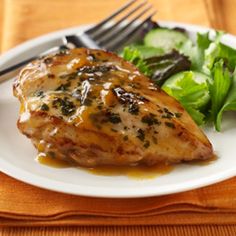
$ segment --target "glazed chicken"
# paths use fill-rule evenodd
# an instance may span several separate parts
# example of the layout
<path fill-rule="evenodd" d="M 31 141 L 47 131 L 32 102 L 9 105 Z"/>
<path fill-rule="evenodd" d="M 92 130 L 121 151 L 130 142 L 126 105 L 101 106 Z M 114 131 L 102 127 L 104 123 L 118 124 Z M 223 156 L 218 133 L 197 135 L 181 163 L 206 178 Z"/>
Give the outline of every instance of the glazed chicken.
<path fill-rule="evenodd" d="M 179 103 L 160 89 L 147 77 L 140 73 L 135 66 L 110 52 L 80 48 L 65 51 L 34 61 L 23 68 L 14 83 L 14 94 L 19 100 L 21 104 L 19 120 L 17 124 L 20 131 L 31 139 L 38 151 L 50 156 L 88 167 L 92 167 L 100 165 L 134 165 L 142 163 L 152 165 L 160 162 L 177 163 L 175 162 L 207 159 L 213 156 L 212 146 L 207 138 Z"/>

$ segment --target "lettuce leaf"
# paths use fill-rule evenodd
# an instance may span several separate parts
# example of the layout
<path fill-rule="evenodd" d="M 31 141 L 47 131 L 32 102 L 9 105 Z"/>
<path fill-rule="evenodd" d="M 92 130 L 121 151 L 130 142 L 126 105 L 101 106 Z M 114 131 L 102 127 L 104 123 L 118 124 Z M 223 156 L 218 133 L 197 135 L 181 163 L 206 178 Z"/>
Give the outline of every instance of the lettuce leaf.
<path fill-rule="evenodd" d="M 198 48 L 191 40 L 188 40 L 187 42 L 181 45 L 182 46 L 177 49 L 181 52 L 179 53 L 181 53 L 189 58 L 191 62 L 191 69 L 194 70 L 200 70 L 200 69 L 202 66 L 202 59 L 201 61 L 200 56 Z"/>
<path fill-rule="evenodd" d="M 191 116 L 195 122 L 199 125 L 201 125 L 205 123 L 205 115 L 197 109 L 192 108 L 191 106 L 186 106 L 185 104 L 183 105 L 186 110 Z"/>
<path fill-rule="evenodd" d="M 227 45 L 224 44 L 220 42 L 221 39 L 224 34 L 223 32 L 216 32 L 216 36 L 214 40 L 210 43 L 208 48 L 204 50 L 204 56 L 203 60 L 204 62 L 203 67 L 203 71 L 207 74 L 211 74 L 211 73 L 213 69 L 214 63 L 220 60 L 223 60 L 225 64 L 229 69 L 232 73 L 236 65 L 236 50 Z"/>
<path fill-rule="evenodd" d="M 224 104 L 218 113 L 216 119 L 216 124 L 217 130 L 221 130 L 221 126 L 222 116 L 225 111 L 236 111 L 236 68 L 235 68 L 232 79 L 232 84 L 228 94 L 226 100 Z"/>
<path fill-rule="evenodd" d="M 219 58 L 223 58 L 228 67 L 229 67 L 230 71 L 232 71 L 233 72 L 235 68 L 236 64 L 236 51 L 235 49 L 221 43 L 220 44 L 220 51 L 218 56 Z"/>
<path fill-rule="evenodd" d="M 209 32 L 205 32 L 207 33 L 197 33 L 197 45 L 199 49 L 199 50 L 203 51 L 208 48 L 212 41 L 211 39 L 210 41 Z"/>
<path fill-rule="evenodd" d="M 222 32 L 216 32 L 216 36 L 214 40 L 209 44 L 208 48 L 205 49 L 204 54 L 203 63 L 204 61 L 203 68 L 203 72 L 207 74 L 211 74 L 214 64 L 219 57 L 221 49 L 220 48 L 220 41 L 223 34 Z"/>
<path fill-rule="evenodd" d="M 210 86 L 211 104 L 211 115 L 214 121 L 216 130 L 220 132 L 220 124 L 219 119 L 221 118 L 218 118 L 218 122 L 217 123 L 217 118 L 219 113 L 221 109 L 224 104 L 226 98 L 231 84 L 231 78 L 230 74 L 229 69 L 224 67 L 224 62 L 222 58 L 221 60 L 215 63 L 213 69 L 213 82 Z"/>
<path fill-rule="evenodd" d="M 191 69 L 193 70 L 202 71 L 202 67 L 204 63 L 204 53 L 211 43 L 212 42 L 209 37 L 209 32 L 205 32 L 207 33 L 197 33 L 197 37 L 196 44 L 195 44 L 190 40 L 188 41 L 179 48 L 180 52 L 189 57 L 191 61 L 192 64 Z"/>
<path fill-rule="evenodd" d="M 204 124 L 205 116 L 203 112 L 206 108 L 210 100 L 210 97 L 208 83 L 209 78 L 203 74 L 198 72 L 190 71 L 184 71 L 186 72 L 181 72 L 171 77 L 166 81 L 162 87 L 163 90 L 171 96 L 176 98 L 184 107 L 189 113 L 196 123 L 199 125 Z"/>
<path fill-rule="evenodd" d="M 153 73 L 152 72 L 148 67 L 142 56 L 142 55 L 138 49 L 131 47 L 128 46 L 123 49 L 122 54 L 121 56 L 126 60 L 132 63 L 143 73 L 148 76 L 149 76 Z"/>

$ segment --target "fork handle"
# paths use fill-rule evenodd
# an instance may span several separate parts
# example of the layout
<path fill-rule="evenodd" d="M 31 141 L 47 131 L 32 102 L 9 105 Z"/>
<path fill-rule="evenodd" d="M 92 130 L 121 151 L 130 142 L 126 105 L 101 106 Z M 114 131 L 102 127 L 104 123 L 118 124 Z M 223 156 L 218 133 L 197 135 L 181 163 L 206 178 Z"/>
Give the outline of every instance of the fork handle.
<path fill-rule="evenodd" d="M 14 66 L 7 67 L 6 69 L 0 70 L 0 83 L 1 83 L 12 78 L 16 76 L 21 68 L 25 65 L 34 60 L 37 59 L 41 58 L 41 57 L 49 54 L 52 53 L 60 51 L 61 49 L 65 49 L 67 48 L 66 45 L 62 45 L 60 46 L 56 46 L 49 49 L 45 51 L 40 54 L 27 59 L 18 63 L 13 65 Z"/>
<path fill-rule="evenodd" d="M 32 57 L 16 64 L 0 71 L 0 83 L 1 83 L 12 78 L 16 76 L 19 71 L 20 67 L 21 68 L 28 63 L 43 56 L 48 55 L 48 54 L 60 51 L 61 49 L 65 49 L 77 47 L 81 47 L 86 45 L 86 47 L 100 49 L 100 47 L 94 42 L 85 34 L 84 33 L 78 36 L 74 35 L 72 35 L 64 36 L 64 37 L 60 39 L 61 43 L 61 46 L 56 46 L 44 52 L 37 56 Z"/>
<path fill-rule="evenodd" d="M 9 67 L 0 71 L 0 83 L 1 83 L 12 78 L 16 76 L 21 68 L 25 65 L 33 60 L 37 59 L 39 57 L 32 57 L 30 58 L 25 60 L 19 63 Z"/>

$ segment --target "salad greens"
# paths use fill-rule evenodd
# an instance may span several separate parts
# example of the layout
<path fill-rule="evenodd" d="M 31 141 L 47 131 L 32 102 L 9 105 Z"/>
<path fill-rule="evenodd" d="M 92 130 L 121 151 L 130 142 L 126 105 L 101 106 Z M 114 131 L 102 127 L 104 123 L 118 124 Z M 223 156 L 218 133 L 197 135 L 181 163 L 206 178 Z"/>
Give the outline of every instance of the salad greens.
<path fill-rule="evenodd" d="M 143 59 L 144 57 L 144 59 L 149 58 L 155 56 L 157 56 L 165 54 L 165 53 L 164 49 L 157 47 L 159 48 L 152 47 L 150 46 L 140 45 L 136 44 L 138 45 L 134 45 L 130 47 L 129 48 L 138 50 L 140 53 Z"/>
<path fill-rule="evenodd" d="M 200 125 L 204 123 L 204 119 L 205 117 L 204 112 L 210 100 L 209 83 L 210 78 L 202 73 L 198 72 L 190 71 L 186 71 L 184 72 L 178 73 L 171 77 L 166 81 L 162 87 L 163 90 L 170 95 L 176 98 L 192 116 L 196 123 Z"/>
<path fill-rule="evenodd" d="M 210 43 L 209 47 L 205 50 L 204 59 L 203 70 L 205 70 L 205 73 L 211 73 L 213 68 L 214 64 L 215 63 L 221 59 L 223 59 L 226 65 L 229 69 L 229 70 L 234 71 L 234 69 L 236 65 L 236 50 L 228 46 L 221 43 L 220 41 L 223 35 L 223 33 L 221 32 L 217 32 L 216 35 L 215 40 Z"/>
<path fill-rule="evenodd" d="M 211 102 L 211 115 L 213 119 L 215 122 L 216 130 L 220 131 L 220 122 L 216 123 L 217 117 L 219 112 L 224 104 L 224 102 L 228 93 L 231 84 L 231 80 L 230 73 L 228 68 L 224 68 L 224 63 L 222 59 L 221 60 L 215 63 L 213 69 L 213 82 L 210 86 Z"/>
<path fill-rule="evenodd" d="M 208 122 L 213 122 L 217 131 L 221 131 L 221 122 L 224 111 L 236 111 L 236 49 L 222 43 L 223 32 L 215 32 L 215 37 L 210 37 L 210 32 L 202 33 L 197 33 L 195 42 L 190 38 L 185 30 L 168 29 L 153 24 L 153 28 L 146 33 L 143 41 L 137 44 L 129 45 L 123 49 L 122 54 L 123 58 L 133 63 L 145 74 L 157 83 L 166 92 L 177 99 L 186 109 L 198 125 Z"/>
<path fill-rule="evenodd" d="M 221 126 L 222 115 L 224 111 L 236 111 L 236 69 L 233 74 L 232 82 L 231 82 L 232 84 L 227 96 L 223 105 L 217 115 L 216 120 L 216 129 L 220 132 Z"/>
<path fill-rule="evenodd" d="M 141 53 L 137 48 L 133 47 L 126 47 L 123 49 L 122 56 L 125 60 L 129 61 L 134 64 L 135 64 L 138 69 L 143 73 L 148 76 L 152 75 L 151 74 L 151 70 L 150 70 L 145 62 Z"/>
<path fill-rule="evenodd" d="M 163 82 L 172 75 L 178 72 L 190 69 L 191 64 L 190 60 L 186 56 L 179 53 L 178 51 L 174 50 L 170 52 L 165 54 L 160 52 L 159 48 L 157 53 L 154 55 L 156 56 L 146 57 L 147 53 L 150 55 L 152 54 L 149 51 L 151 47 L 147 46 L 143 46 L 141 51 L 140 47 L 134 46 L 124 47 L 122 54 L 121 54 L 124 59 L 131 62 L 137 66 L 141 72 L 148 76 L 150 76 L 158 85 L 162 85 Z"/>
<path fill-rule="evenodd" d="M 164 81 L 170 77 L 170 76 L 175 74 L 178 72 L 190 69 L 191 63 L 189 59 L 185 56 L 181 54 L 177 51 L 176 50 L 172 50 L 172 51 L 163 55 L 146 58 L 145 61 L 148 67 L 152 72 L 152 76 L 151 77 L 158 85 L 162 85 Z"/>
<path fill-rule="evenodd" d="M 198 33 L 197 32 L 197 37 L 196 44 L 194 44 L 192 40 L 189 39 L 186 43 L 182 44 L 179 48 L 179 51 L 190 58 L 191 62 L 191 69 L 194 70 L 201 71 L 204 63 L 204 57 L 205 57 L 204 53 L 205 51 L 209 46 L 211 42 L 211 41 L 209 38 L 209 32 L 205 33 L 202 34 Z"/>

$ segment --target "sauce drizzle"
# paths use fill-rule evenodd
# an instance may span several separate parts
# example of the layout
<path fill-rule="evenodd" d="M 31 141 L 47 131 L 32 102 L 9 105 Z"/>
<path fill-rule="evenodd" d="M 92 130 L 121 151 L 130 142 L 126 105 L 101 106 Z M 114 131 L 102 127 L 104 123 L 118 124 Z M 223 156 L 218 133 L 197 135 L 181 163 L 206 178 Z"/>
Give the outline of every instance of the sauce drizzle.
<path fill-rule="evenodd" d="M 36 159 L 36 161 L 43 165 L 49 166 L 55 168 L 64 168 L 75 167 L 88 172 L 95 175 L 104 176 L 125 176 L 129 178 L 139 180 L 152 179 L 157 177 L 163 175 L 167 174 L 174 170 L 175 166 L 176 165 L 172 165 L 163 163 L 159 163 L 153 166 L 140 165 L 132 166 L 100 166 L 92 168 L 80 167 L 76 166 L 75 164 L 52 157 L 48 156 L 44 153 L 39 153 Z M 208 165 L 212 163 L 218 158 L 214 154 L 211 159 L 207 160 L 187 162 L 191 165 L 204 166 Z"/>

